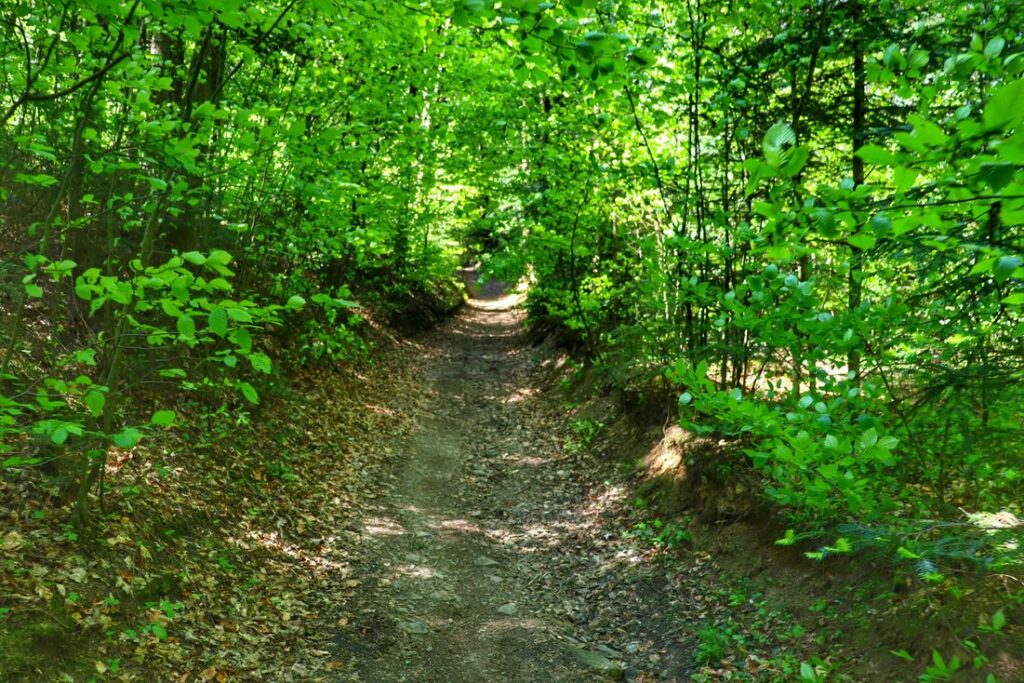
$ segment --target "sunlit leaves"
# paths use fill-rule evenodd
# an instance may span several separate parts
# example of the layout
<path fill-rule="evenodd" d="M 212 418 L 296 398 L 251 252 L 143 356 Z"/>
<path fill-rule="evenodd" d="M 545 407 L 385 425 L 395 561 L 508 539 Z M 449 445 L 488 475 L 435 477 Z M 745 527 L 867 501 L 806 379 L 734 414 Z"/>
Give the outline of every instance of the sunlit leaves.
<path fill-rule="evenodd" d="M 102 413 L 106 403 L 106 388 L 97 385 L 89 388 L 83 400 L 93 417 L 97 417 Z"/>
<path fill-rule="evenodd" d="M 1019 79 L 1002 86 L 991 94 L 983 110 L 983 119 L 986 126 L 990 128 L 997 129 L 1016 124 L 1024 120 L 1024 79 Z"/>
<path fill-rule="evenodd" d="M 766 164 L 777 170 L 781 176 L 788 178 L 797 175 L 803 168 L 809 157 L 809 152 L 805 146 L 795 146 L 796 136 L 789 124 L 779 121 L 767 130 L 762 141 L 762 150 Z M 757 174 L 757 167 L 754 165 L 752 177 Z"/>
<path fill-rule="evenodd" d="M 992 267 L 992 274 L 996 282 L 1002 283 L 1009 279 L 1021 265 L 1022 261 L 1021 257 L 1015 256 L 1005 256 L 997 258 Z"/>
<path fill-rule="evenodd" d="M 176 318 L 176 328 L 179 335 L 185 339 L 188 340 L 194 339 L 196 332 L 196 326 L 194 321 L 188 314 L 184 314 Z"/>
<path fill-rule="evenodd" d="M 216 307 L 209 313 L 208 320 L 208 325 L 210 332 L 220 337 L 225 337 L 228 332 L 228 313 L 221 307 Z"/>
<path fill-rule="evenodd" d="M 982 163 L 980 167 L 979 176 L 995 193 L 1001 190 L 1012 182 L 1013 178 L 1019 167 L 1018 165 L 1010 163 Z"/>
<path fill-rule="evenodd" d="M 878 240 L 872 235 L 864 233 L 859 233 L 848 237 L 848 241 L 851 245 L 861 250 L 865 250 L 869 249 L 875 245 Z"/>
<path fill-rule="evenodd" d="M 783 159 L 782 155 L 785 150 L 795 144 L 796 140 L 796 136 L 789 124 L 782 122 L 778 122 L 770 127 L 766 132 L 763 138 L 762 145 L 762 151 L 767 162 L 771 165 L 777 167 L 782 163 Z"/>
<path fill-rule="evenodd" d="M 159 410 L 154 413 L 151 418 L 151 423 L 155 426 L 170 426 L 174 424 L 176 416 L 175 412 L 171 410 Z"/>
<path fill-rule="evenodd" d="M 132 427 L 127 427 L 120 432 L 111 436 L 111 441 L 120 448 L 130 448 L 136 445 L 141 439 L 143 435 L 139 429 Z"/>
<path fill-rule="evenodd" d="M 894 166 L 899 163 L 899 158 L 891 152 L 877 145 L 866 145 L 857 150 L 856 155 L 865 161 L 870 164 L 882 166 Z"/>

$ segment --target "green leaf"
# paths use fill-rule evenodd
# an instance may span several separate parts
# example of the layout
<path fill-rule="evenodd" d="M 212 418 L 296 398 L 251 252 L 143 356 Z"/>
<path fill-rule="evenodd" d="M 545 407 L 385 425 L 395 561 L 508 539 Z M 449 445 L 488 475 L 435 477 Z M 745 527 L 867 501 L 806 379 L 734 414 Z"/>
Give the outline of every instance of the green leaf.
<path fill-rule="evenodd" d="M 267 374 L 270 374 L 272 369 L 272 364 L 269 357 L 262 353 L 252 353 L 248 358 L 254 370 Z"/>
<path fill-rule="evenodd" d="M 1001 36 L 995 36 L 985 45 L 984 52 L 985 57 L 991 60 L 999 56 L 1005 46 L 1006 42 Z"/>
<path fill-rule="evenodd" d="M 859 233 L 850 236 L 848 239 L 849 244 L 854 247 L 861 250 L 866 250 L 871 248 L 876 244 L 877 240 L 874 236 L 864 233 Z"/>
<path fill-rule="evenodd" d="M 590 62 L 594 58 L 596 53 L 594 45 L 591 42 L 581 41 L 575 44 L 575 52 L 582 60 Z"/>
<path fill-rule="evenodd" d="M 1002 86 L 991 95 L 983 111 L 983 122 L 990 129 L 1002 128 L 1008 125 L 1014 125 L 1024 117 L 1024 78 Z"/>
<path fill-rule="evenodd" d="M 996 261 L 996 257 L 983 259 L 976 263 L 969 272 L 969 275 L 976 275 L 991 272 Z"/>
<path fill-rule="evenodd" d="M 142 437 L 142 433 L 137 429 L 133 427 L 127 427 L 119 433 L 112 436 L 111 441 L 116 445 L 122 448 L 130 448 L 136 445 Z"/>
<path fill-rule="evenodd" d="M 232 285 L 228 281 L 221 277 L 217 277 L 209 281 L 208 285 L 211 290 L 222 291 L 226 292 L 232 290 Z"/>
<path fill-rule="evenodd" d="M 244 328 L 237 328 L 229 332 L 228 339 L 238 347 L 243 353 L 247 353 L 251 351 L 253 342 L 250 332 Z"/>
<path fill-rule="evenodd" d="M 804 168 L 809 158 L 809 151 L 805 146 L 801 145 L 792 149 L 789 154 L 787 159 L 783 164 L 780 170 L 784 177 L 794 177 Z"/>
<path fill-rule="evenodd" d="M 894 449 L 899 443 L 899 439 L 890 435 L 880 436 L 876 445 L 879 448 L 890 451 Z"/>
<path fill-rule="evenodd" d="M 9 468 L 31 466 L 38 464 L 43 460 L 38 457 L 13 456 L 0 461 L 0 468 Z"/>
<path fill-rule="evenodd" d="M 306 300 L 302 296 L 296 295 L 292 295 L 288 300 L 286 304 L 286 308 L 291 309 L 299 309 L 306 305 Z"/>
<path fill-rule="evenodd" d="M 657 58 L 654 52 L 648 49 L 639 49 L 630 51 L 629 58 L 641 67 L 646 67 L 655 63 Z"/>
<path fill-rule="evenodd" d="M 222 275 L 229 276 L 233 274 L 226 266 L 231 262 L 233 257 L 228 252 L 221 250 L 212 250 L 206 258 L 206 265 Z"/>
<path fill-rule="evenodd" d="M 796 142 L 796 136 L 789 124 L 784 122 L 778 122 L 769 128 L 766 132 L 763 141 L 763 146 L 778 149 L 792 145 Z"/>
<path fill-rule="evenodd" d="M 1012 182 L 1017 169 L 1017 164 L 1001 162 L 999 163 L 985 163 L 981 164 L 979 172 L 979 177 L 987 184 L 991 187 L 993 191 L 997 192 Z"/>
<path fill-rule="evenodd" d="M 176 319 L 176 328 L 180 336 L 186 339 L 194 339 L 196 330 L 195 323 L 189 315 L 184 314 Z"/>
<path fill-rule="evenodd" d="M 913 136 L 918 139 L 924 146 L 914 151 L 927 151 L 928 146 L 935 147 L 943 147 L 948 141 L 949 137 L 939 125 L 919 115 L 908 115 L 908 121 L 913 127 Z M 893 135 L 897 140 L 901 140 L 900 133 Z"/>
<path fill-rule="evenodd" d="M 218 307 L 212 310 L 208 317 L 208 325 L 211 332 L 216 335 L 222 338 L 226 336 L 228 332 L 228 316 L 224 308 Z"/>
<path fill-rule="evenodd" d="M 18 182 L 30 185 L 35 185 L 43 187 L 47 187 L 58 184 L 58 179 L 53 176 L 46 174 L 28 174 L 18 173 L 13 177 L 14 182 Z"/>
<path fill-rule="evenodd" d="M 169 410 L 159 410 L 154 413 L 151 419 L 151 424 L 158 426 L 172 426 L 176 417 L 175 411 Z"/>
<path fill-rule="evenodd" d="M 913 186 L 918 176 L 918 171 L 913 168 L 898 166 L 894 169 L 894 183 L 897 192 L 905 192 Z"/>
<path fill-rule="evenodd" d="M 164 626 L 158 623 L 152 623 L 150 626 L 150 631 L 156 638 L 160 640 L 164 640 L 168 637 L 168 633 Z"/>
<path fill-rule="evenodd" d="M 766 161 L 771 167 L 778 168 L 785 160 L 783 151 L 796 142 L 796 136 L 789 124 L 782 122 L 778 122 L 769 128 L 766 132 L 762 142 L 762 149 Z"/>
<path fill-rule="evenodd" d="M 992 270 L 993 276 L 996 282 L 1000 283 L 1004 282 L 1012 276 L 1014 272 L 1022 263 L 1022 259 L 1017 256 L 1004 256 L 995 261 Z"/>
<path fill-rule="evenodd" d="M 991 622 L 991 626 L 993 631 L 998 632 L 1002 630 L 1006 623 L 1006 618 L 1003 610 L 998 610 L 992 617 Z"/>
<path fill-rule="evenodd" d="M 1012 305 L 1024 305 L 1024 292 L 1018 292 L 1005 297 L 1002 301 L 1003 304 Z"/>
<path fill-rule="evenodd" d="M 104 392 L 98 388 L 94 386 L 85 394 L 84 402 L 89 409 L 93 417 L 98 417 L 103 411 L 106 401 L 106 397 Z"/>
<path fill-rule="evenodd" d="M 906 59 L 897 45 L 891 44 L 883 51 L 883 64 L 890 67 L 894 66 L 898 68 L 904 68 L 906 65 Z"/>
<path fill-rule="evenodd" d="M 42 298 L 43 294 L 43 288 L 37 284 L 33 283 L 29 283 L 24 286 L 26 294 L 30 297 L 37 298 Z"/>
<path fill-rule="evenodd" d="M 776 545 L 785 546 L 792 546 L 796 541 L 796 535 L 794 529 L 787 529 L 783 537 L 776 540 L 775 543 Z"/>
<path fill-rule="evenodd" d="M 77 265 L 76 261 L 69 259 L 63 259 L 63 260 L 51 263 L 46 267 L 46 271 L 57 278 L 70 273 Z"/>
<path fill-rule="evenodd" d="M 194 265 L 201 266 L 205 264 L 207 260 L 202 254 L 196 251 L 189 251 L 181 254 L 181 258 Z"/>
<path fill-rule="evenodd" d="M 856 155 L 868 163 L 873 165 L 888 166 L 895 166 L 900 162 L 897 156 L 891 152 L 881 147 L 874 145 L 866 145 L 857 150 Z"/>
<path fill-rule="evenodd" d="M 95 366 L 96 362 L 95 358 L 97 350 L 88 348 L 78 350 L 73 356 L 75 362 L 90 366 Z"/>
<path fill-rule="evenodd" d="M 163 312 L 170 317 L 178 318 L 178 317 L 182 316 L 182 312 L 179 306 L 173 301 L 169 299 L 160 299 L 160 305 Z"/>
<path fill-rule="evenodd" d="M 259 398 L 258 394 L 253 386 L 246 382 L 239 382 L 237 385 L 243 395 L 250 403 L 257 404 L 259 403 Z"/>

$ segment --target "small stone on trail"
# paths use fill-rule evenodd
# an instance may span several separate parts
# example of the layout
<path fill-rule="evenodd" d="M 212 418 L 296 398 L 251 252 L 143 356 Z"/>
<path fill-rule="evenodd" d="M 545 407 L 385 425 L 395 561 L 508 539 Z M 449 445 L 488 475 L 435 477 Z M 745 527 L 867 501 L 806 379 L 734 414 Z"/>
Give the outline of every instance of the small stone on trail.
<path fill-rule="evenodd" d="M 504 615 L 512 617 L 518 615 L 518 610 L 517 606 L 513 603 L 506 603 L 498 608 L 497 612 Z"/>
<path fill-rule="evenodd" d="M 610 680 L 621 680 L 625 673 L 623 667 L 597 652 L 581 648 L 570 648 L 570 653 L 574 655 L 580 662 L 594 669 L 602 674 Z"/>
<path fill-rule="evenodd" d="M 404 622 L 400 624 L 400 628 L 407 633 L 416 634 L 424 634 L 429 633 L 430 630 L 427 624 L 421 621 L 410 621 L 408 622 Z"/>
<path fill-rule="evenodd" d="M 437 590 L 430 593 L 428 597 L 433 600 L 441 602 L 459 602 L 458 597 L 450 591 L 442 590 Z"/>

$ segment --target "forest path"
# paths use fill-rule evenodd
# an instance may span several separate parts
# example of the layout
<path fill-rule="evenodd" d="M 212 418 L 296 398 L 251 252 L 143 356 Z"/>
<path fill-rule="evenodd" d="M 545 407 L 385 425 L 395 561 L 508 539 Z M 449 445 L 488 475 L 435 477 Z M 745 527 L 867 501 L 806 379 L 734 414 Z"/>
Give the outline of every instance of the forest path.
<path fill-rule="evenodd" d="M 607 559 L 578 545 L 588 522 L 586 486 L 578 482 L 561 447 L 556 418 L 544 407 L 538 387 L 544 356 L 522 340 L 523 315 L 511 299 L 471 302 L 457 317 L 425 339 L 423 375 L 432 398 L 416 418 L 416 426 L 401 444 L 392 488 L 364 518 L 361 531 L 364 546 L 352 581 L 359 584 L 340 621 L 334 652 L 346 665 L 338 679 L 379 683 L 574 682 L 614 679 L 649 680 L 621 659 L 628 657 L 604 643 L 628 647 L 636 655 L 648 657 L 642 642 L 621 642 L 629 633 L 621 626 L 641 623 L 632 615 L 609 619 L 606 615 L 632 609 L 619 586 L 636 582 L 637 576 L 616 576 Z M 653 604 L 654 615 L 640 615 L 647 624 L 672 629 Z M 660 680 L 682 680 L 659 665 Z M 606 604 L 588 605 L 588 596 Z"/>

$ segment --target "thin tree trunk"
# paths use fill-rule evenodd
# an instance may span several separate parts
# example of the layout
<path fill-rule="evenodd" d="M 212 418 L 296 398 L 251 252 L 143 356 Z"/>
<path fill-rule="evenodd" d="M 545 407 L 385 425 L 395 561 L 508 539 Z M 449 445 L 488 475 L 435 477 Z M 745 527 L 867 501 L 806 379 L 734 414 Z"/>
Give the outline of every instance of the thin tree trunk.
<path fill-rule="evenodd" d="M 852 9 L 854 23 L 853 62 L 854 90 L 853 95 L 852 162 L 853 181 L 855 186 L 863 185 L 865 178 L 864 161 L 856 153 L 864 145 L 865 123 L 865 107 L 866 83 L 864 54 L 860 29 L 861 7 L 859 2 L 854 2 Z M 856 247 L 850 247 L 851 251 L 848 279 L 848 308 L 852 312 L 859 308 L 862 298 L 862 260 L 860 252 Z M 848 370 L 855 380 L 860 374 L 861 358 L 858 350 L 854 348 L 848 352 L 847 362 Z"/>

